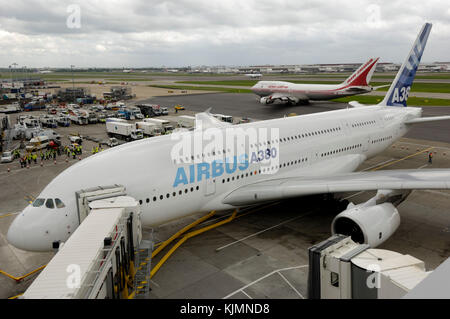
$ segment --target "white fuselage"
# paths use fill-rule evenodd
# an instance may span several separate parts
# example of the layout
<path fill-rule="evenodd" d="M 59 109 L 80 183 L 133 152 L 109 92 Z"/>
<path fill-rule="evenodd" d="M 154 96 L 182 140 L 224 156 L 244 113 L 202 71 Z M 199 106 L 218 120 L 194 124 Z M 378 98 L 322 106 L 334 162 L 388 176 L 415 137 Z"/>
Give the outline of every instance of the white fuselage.
<path fill-rule="evenodd" d="M 296 98 L 300 100 L 326 100 L 358 94 L 370 92 L 373 89 L 369 86 L 352 86 L 340 84 L 336 84 L 332 85 L 328 84 L 299 84 L 282 81 L 259 81 L 250 89 L 256 94 L 262 97 L 272 96 L 276 94 L 283 95 L 283 96 Z"/>
<path fill-rule="evenodd" d="M 204 158 L 209 154 L 197 154 L 197 163 L 192 163 L 191 158 L 184 158 L 182 162 L 175 162 L 170 154 L 177 142 L 168 135 L 132 142 L 101 152 L 79 162 L 68 168 L 55 178 L 37 198 L 60 198 L 66 207 L 51 209 L 29 205 L 15 220 L 8 235 L 15 234 L 20 230 L 20 238 L 15 238 L 16 245 L 20 247 L 20 243 L 29 250 L 49 250 L 53 241 L 65 241 L 79 224 L 74 192 L 87 188 L 117 184 L 125 186 L 127 194 L 141 203 L 143 225 L 149 226 L 161 224 L 190 214 L 234 208 L 222 203 L 223 198 L 239 187 L 263 180 L 295 176 L 324 176 L 355 171 L 363 161 L 381 152 L 407 132 L 406 120 L 421 116 L 422 109 L 373 106 L 362 107 L 235 125 L 231 128 L 279 129 L 279 138 L 269 138 L 247 146 L 246 155 L 249 160 L 246 164 L 229 165 L 221 172 L 212 173 L 212 163 Z M 253 157 L 266 152 L 268 147 L 275 159 L 269 166 L 250 161 Z M 176 183 L 179 170 L 186 172 L 186 181 Z M 221 154 L 222 158 L 234 156 L 226 149 L 226 155 Z M 201 172 L 199 165 L 207 169 Z M 36 244 L 30 248 L 30 241 Z M 191 131 L 184 134 L 195 134 Z"/>

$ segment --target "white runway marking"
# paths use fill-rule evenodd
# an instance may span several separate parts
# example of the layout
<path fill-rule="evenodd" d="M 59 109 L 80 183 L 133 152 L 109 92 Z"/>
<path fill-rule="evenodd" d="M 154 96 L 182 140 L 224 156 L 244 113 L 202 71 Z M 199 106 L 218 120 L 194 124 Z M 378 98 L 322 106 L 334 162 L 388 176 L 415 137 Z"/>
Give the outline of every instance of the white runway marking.
<path fill-rule="evenodd" d="M 292 285 L 282 273 L 278 272 L 278 273 L 285 281 L 297 294 L 301 299 L 305 299 L 301 293 Z"/>
<path fill-rule="evenodd" d="M 302 215 L 298 216 L 295 217 L 270 227 L 260 231 L 252 234 L 240 239 L 226 245 L 216 248 L 216 251 L 219 251 L 231 246 L 235 244 L 243 241 L 247 239 L 258 235 L 262 233 L 282 225 L 305 216 L 306 216 L 313 212 L 311 211 L 308 212 Z"/>
<path fill-rule="evenodd" d="M 265 275 L 246 285 L 241 288 L 238 289 L 222 298 L 223 299 L 227 299 L 236 294 L 236 293 L 243 292 L 243 290 L 268 277 L 276 273 L 281 273 L 279 272 L 293 269 L 298 269 L 308 267 L 308 265 L 300 265 L 302 266 L 297 266 L 285 268 L 280 268 L 282 269 L 275 270 Z M 291 287 L 293 286 L 291 285 L 290 285 Z M 244 294 L 246 294 L 245 291 Z"/>

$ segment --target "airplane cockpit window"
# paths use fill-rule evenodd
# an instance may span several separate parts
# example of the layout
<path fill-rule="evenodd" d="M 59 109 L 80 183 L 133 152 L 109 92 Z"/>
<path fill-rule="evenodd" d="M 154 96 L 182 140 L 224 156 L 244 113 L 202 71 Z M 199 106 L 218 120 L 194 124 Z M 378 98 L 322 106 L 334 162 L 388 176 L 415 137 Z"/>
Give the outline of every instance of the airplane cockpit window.
<path fill-rule="evenodd" d="M 46 199 L 41 198 L 37 198 L 32 204 L 33 207 L 40 207 L 44 204 L 45 200 Z"/>
<path fill-rule="evenodd" d="M 46 207 L 52 209 L 54 208 L 54 204 L 53 199 L 47 199 L 45 205 Z"/>
<path fill-rule="evenodd" d="M 56 198 L 55 201 L 56 207 L 59 208 L 64 208 L 65 206 L 63 202 L 58 198 Z"/>

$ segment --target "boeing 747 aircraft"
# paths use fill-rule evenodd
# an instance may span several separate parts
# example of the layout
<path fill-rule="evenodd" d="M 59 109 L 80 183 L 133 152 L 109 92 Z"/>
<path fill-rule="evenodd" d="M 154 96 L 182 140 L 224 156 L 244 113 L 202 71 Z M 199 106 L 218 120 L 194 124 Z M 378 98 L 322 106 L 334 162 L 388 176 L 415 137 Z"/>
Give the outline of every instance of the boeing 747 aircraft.
<path fill-rule="evenodd" d="M 370 92 L 379 87 L 371 87 L 369 83 L 378 62 L 379 58 L 373 59 L 371 58 L 357 69 L 353 74 L 340 84 L 335 85 L 319 84 L 298 84 L 282 81 L 260 81 L 254 85 L 251 89 L 255 94 L 260 95 L 260 104 L 271 104 L 278 100 L 291 105 L 305 104 L 310 100 L 328 100 L 343 97 L 366 93 Z"/>
<path fill-rule="evenodd" d="M 369 106 L 354 106 L 347 109 L 234 125 L 219 121 L 206 112 L 197 114 L 197 130 L 145 139 L 125 144 L 91 156 L 69 167 L 49 183 L 33 203 L 26 207 L 11 224 L 7 236 L 8 241 L 17 248 L 34 251 L 51 251 L 53 242 L 67 240 L 79 225 L 75 192 L 87 188 L 117 184 L 125 186 L 127 194 L 139 201 L 142 209 L 141 217 L 143 224 L 149 226 L 162 224 L 191 214 L 236 208 L 289 198 L 318 194 L 375 190 L 379 192 L 371 199 L 359 205 L 349 204 L 346 210 L 336 216 L 332 226 L 333 232 L 351 235 L 355 240 L 377 246 L 392 235 L 400 224 L 399 212 L 396 207 L 415 189 L 450 189 L 450 169 L 427 169 L 354 172 L 365 160 L 382 152 L 407 132 L 415 124 L 429 121 L 450 120 L 450 116 L 432 117 L 421 117 L 422 108 L 406 106 L 408 95 L 431 29 L 431 23 L 423 26 L 410 52 L 381 104 Z M 207 143 L 205 147 L 195 149 L 192 153 L 182 151 L 198 144 L 192 141 L 203 136 Z"/>

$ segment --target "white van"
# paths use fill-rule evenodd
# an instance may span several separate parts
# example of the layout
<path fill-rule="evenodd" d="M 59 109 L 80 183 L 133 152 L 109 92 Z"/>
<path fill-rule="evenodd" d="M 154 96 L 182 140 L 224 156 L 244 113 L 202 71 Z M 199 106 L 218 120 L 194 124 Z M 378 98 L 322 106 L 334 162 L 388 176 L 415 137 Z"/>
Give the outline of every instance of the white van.
<path fill-rule="evenodd" d="M 48 145 L 50 141 L 48 137 L 46 136 L 37 136 L 33 138 L 32 138 L 29 143 L 26 147 L 26 151 L 30 152 L 46 148 Z"/>

